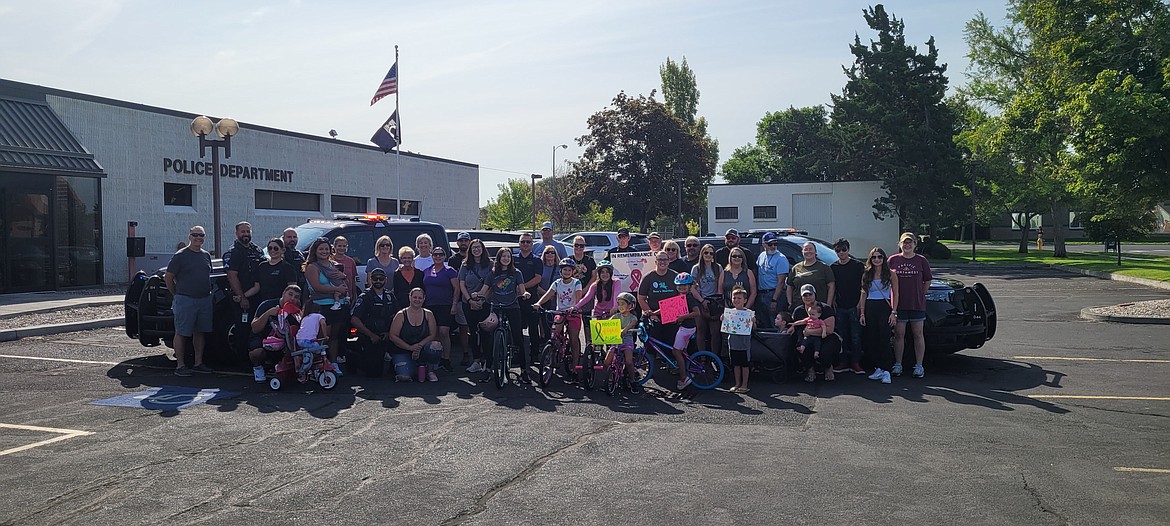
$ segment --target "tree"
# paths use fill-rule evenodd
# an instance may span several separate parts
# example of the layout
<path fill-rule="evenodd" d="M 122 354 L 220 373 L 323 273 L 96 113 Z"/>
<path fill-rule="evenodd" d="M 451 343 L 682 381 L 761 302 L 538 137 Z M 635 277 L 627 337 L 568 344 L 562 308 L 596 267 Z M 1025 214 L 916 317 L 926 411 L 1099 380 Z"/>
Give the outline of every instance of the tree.
<path fill-rule="evenodd" d="M 1057 221 L 1055 253 L 1065 256 L 1062 229 L 1071 202 L 1090 212 L 1086 232 L 1135 235 L 1147 221 L 1154 203 L 1170 195 L 1170 129 L 1165 124 L 1170 118 L 1170 4 L 1156 0 L 1066 2 L 1062 0 L 1010 0 L 1008 27 L 994 29 L 981 14 L 969 23 L 965 31 L 972 56 L 972 79 L 965 91 L 996 109 L 1003 123 L 1002 148 L 1035 185 L 1049 192 L 1052 212 Z"/>
<path fill-rule="evenodd" d="M 824 106 L 797 108 L 791 107 L 783 111 L 766 113 L 757 125 L 757 144 L 738 148 L 724 165 L 722 170 L 724 177 L 733 182 L 773 183 L 842 180 L 834 164 L 841 151 L 837 138 L 829 124 L 827 111 Z"/>
<path fill-rule="evenodd" d="M 868 26 L 878 33 L 878 38 L 865 46 L 858 35 L 850 47 L 855 63 L 844 71 L 848 79 L 841 95 L 833 95 L 832 123 L 842 146 L 840 170 L 844 178 L 854 180 L 878 178 L 888 194 L 874 201 L 875 217 L 899 217 L 905 226 L 928 226 L 932 229 L 955 220 L 954 202 L 960 199 L 963 173 L 959 151 L 953 140 L 956 130 L 956 117 L 943 102 L 947 86 L 946 65 L 938 63 L 938 53 L 932 36 L 926 43 L 927 51 L 923 55 L 905 42 L 903 21 L 887 13 L 881 4 L 863 12 Z"/>
<path fill-rule="evenodd" d="M 757 144 L 737 148 L 723 165 L 721 169 L 721 175 L 728 182 L 734 184 L 746 184 L 780 182 L 779 175 L 780 170 L 777 160 L 764 147 Z"/>
<path fill-rule="evenodd" d="M 669 112 L 680 119 L 688 126 L 694 126 L 696 122 L 697 107 L 700 94 L 693 71 L 689 67 L 684 56 L 680 65 L 668 57 L 664 64 L 660 66 L 660 74 L 662 85 L 662 90 L 666 108 Z"/>
<path fill-rule="evenodd" d="M 484 228 L 503 230 L 516 230 L 532 228 L 532 206 L 531 187 L 524 179 L 510 179 L 505 183 L 498 184 L 499 195 L 484 207 L 483 224 Z"/>
<path fill-rule="evenodd" d="M 577 206 L 580 213 L 593 200 L 614 208 L 615 217 L 636 223 L 642 228 L 659 215 L 675 216 L 676 197 L 681 189 L 684 216 L 699 216 L 704 210 L 705 186 L 712 181 L 715 163 L 710 143 L 692 133 L 683 121 L 666 110 L 665 105 L 647 96 L 630 97 L 623 92 L 616 95 L 610 106 L 591 116 L 587 122 L 589 133 L 576 140 L 585 150 L 563 188 L 563 199 Z"/>

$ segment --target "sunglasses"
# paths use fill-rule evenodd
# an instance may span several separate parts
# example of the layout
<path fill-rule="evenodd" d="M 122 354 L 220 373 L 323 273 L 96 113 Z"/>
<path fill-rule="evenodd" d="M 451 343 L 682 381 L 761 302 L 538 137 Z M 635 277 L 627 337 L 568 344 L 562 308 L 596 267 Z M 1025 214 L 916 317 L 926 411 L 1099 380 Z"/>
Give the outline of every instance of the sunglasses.
<path fill-rule="evenodd" d="M 669 259 L 661 258 L 656 258 L 656 262 L 663 263 L 669 263 Z"/>
<path fill-rule="evenodd" d="M 730 258 L 733 259 L 742 259 L 745 257 L 741 255 L 731 255 Z"/>
<path fill-rule="evenodd" d="M 379 244 L 378 247 L 381 248 L 391 248 L 393 247 L 389 244 Z"/>
<path fill-rule="evenodd" d="M 672 252 L 676 252 L 679 250 L 676 248 L 671 247 L 673 248 L 667 248 L 664 250 Z"/>
<path fill-rule="evenodd" d="M 432 252 L 432 257 L 445 257 L 445 253 L 443 252 Z"/>
<path fill-rule="evenodd" d="M 583 248 L 587 246 L 584 244 L 580 244 L 574 243 L 573 245 L 574 247 L 578 247 Z"/>
<path fill-rule="evenodd" d="M 688 244 L 684 246 L 687 248 L 697 248 L 701 245 L 695 244 Z"/>
<path fill-rule="evenodd" d="M 371 277 L 371 281 L 375 282 L 380 281 L 386 281 L 386 277 L 384 276 L 374 276 L 376 277 Z"/>
<path fill-rule="evenodd" d="M 279 251 L 283 249 L 282 248 L 278 246 L 269 246 L 267 248 L 269 252 Z"/>
<path fill-rule="evenodd" d="M 885 259 L 885 256 L 879 255 L 874 255 L 870 257 L 870 260 L 881 260 Z"/>
<path fill-rule="evenodd" d="M 848 253 L 848 249 L 836 249 L 835 252 L 839 254 L 842 253 Z"/>
<path fill-rule="evenodd" d="M 205 234 L 204 233 L 200 233 L 192 232 L 193 233 L 189 233 L 189 236 L 197 238 L 204 238 Z"/>
<path fill-rule="evenodd" d="M 533 244 L 533 241 L 529 240 L 523 240 L 519 242 L 521 245 Z"/>
<path fill-rule="evenodd" d="M 702 255 L 714 255 L 714 252 L 708 251 L 704 252 L 702 252 Z"/>

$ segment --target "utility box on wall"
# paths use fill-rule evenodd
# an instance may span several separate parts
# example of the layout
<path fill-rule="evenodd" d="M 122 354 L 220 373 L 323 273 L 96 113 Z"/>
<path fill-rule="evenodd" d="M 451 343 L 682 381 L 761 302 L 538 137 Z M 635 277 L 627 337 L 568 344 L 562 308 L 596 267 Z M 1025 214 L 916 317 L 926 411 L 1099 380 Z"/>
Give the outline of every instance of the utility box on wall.
<path fill-rule="evenodd" d="M 126 257 L 131 258 L 144 257 L 146 253 L 146 237 L 127 237 L 127 250 Z"/>

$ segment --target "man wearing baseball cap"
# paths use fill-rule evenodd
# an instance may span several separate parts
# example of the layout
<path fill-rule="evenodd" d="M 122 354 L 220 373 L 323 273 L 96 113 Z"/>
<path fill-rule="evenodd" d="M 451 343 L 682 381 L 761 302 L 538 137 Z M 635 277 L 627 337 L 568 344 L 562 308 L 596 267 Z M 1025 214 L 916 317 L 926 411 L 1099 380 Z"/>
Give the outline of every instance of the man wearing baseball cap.
<path fill-rule="evenodd" d="M 554 247 L 558 257 L 558 261 L 567 257 L 567 251 L 565 245 L 553 239 L 554 231 L 554 226 L 552 222 L 547 221 L 542 224 L 540 232 L 541 236 L 541 240 L 534 245 L 533 252 L 537 254 L 542 254 L 544 247 L 550 245 Z"/>
<path fill-rule="evenodd" d="M 447 262 L 447 265 L 458 271 L 466 258 L 469 245 L 471 241 L 471 235 L 467 232 L 460 232 L 457 236 L 457 252 L 451 256 Z"/>
<path fill-rule="evenodd" d="M 724 237 L 726 245 L 715 252 L 715 261 L 723 268 L 727 268 L 730 257 L 730 250 L 738 246 L 744 251 L 745 255 L 744 265 L 755 274 L 758 268 L 756 257 L 749 248 L 739 244 L 740 239 L 738 231 L 733 228 L 727 230 Z"/>
<path fill-rule="evenodd" d="M 790 266 L 786 257 L 778 251 L 779 239 L 773 232 L 766 232 L 761 240 L 765 250 L 757 257 L 757 270 L 758 289 L 755 306 L 760 328 L 770 328 L 777 313 L 785 311 L 788 304 L 787 295 L 784 289 Z"/>
<path fill-rule="evenodd" d="M 623 227 L 618 229 L 617 234 L 618 247 L 613 248 L 608 251 L 604 259 L 609 260 L 611 254 L 619 253 L 636 252 L 634 248 L 629 246 L 630 240 L 631 240 L 630 231 L 628 228 Z"/>
<path fill-rule="evenodd" d="M 350 320 L 351 326 L 356 330 L 361 351 L 356 365 L 370 377 L 380 377 L 383 373 L 385 365 L 384 358 L 393 348 L 388 335 L 396 310 L 393 296 L 386 288 L 387 276 L 383 268 L 374 268 L 370 273 L 369 288 L 356 298 Z"/>
<path fill-rule="evenodd" d="M 656 232 L 651 232 L 648 236 L 648 242 L 651 251 L 655 253 L 660 252 L 663 248 L 663 240 L 660 234 Z"/>

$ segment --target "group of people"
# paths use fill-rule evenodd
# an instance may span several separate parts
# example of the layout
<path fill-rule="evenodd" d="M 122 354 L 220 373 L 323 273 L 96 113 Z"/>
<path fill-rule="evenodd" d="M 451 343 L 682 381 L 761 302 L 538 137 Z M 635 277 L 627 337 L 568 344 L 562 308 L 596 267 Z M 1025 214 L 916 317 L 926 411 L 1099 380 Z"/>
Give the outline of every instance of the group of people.
<path fill-rule="evenodd" d="M 268 241 L 264 251 L 252 241 L 251 225 L 244 221 L 235 226 L 236 240 L 223 259 L 238 320 L 251 328 L 247 344 L 256 382 L 266 381 L 265 366 L 282 356 L 264 345 L 265 338 L 288 328 L 285 304 L 303 305 L 298 319 L 316 314 L 324 323 L 295 324 L 296 340 L 325 342 L 327 359 L 340 371 L 340 360 L 372 377 L 383 375 L 388 361 L 397 381 L 427 381 L 438 381 L 437 372 L 454 370 L 451 358 L 455 335 L 467 373 L 487 371 L 493 327 L 486 322 L 493 308 L 507 318 L 523 364 L 522 382 L 552 329 L 566 331 L 575 359 L 581 353 L 582 323 L 579 316 L 567 316 L 564 324 L 545 328 L 539 308 L 590 313 L 594 319 L 623 318 L 623 337 L 630 339 L 637 323 L 636 312 L 659 322 L 661 300 L 678 295 L 687 297 L 687 314 L 670 323 L 650 323 L 651 336 L 673 345 L 678 358 L 693 338 L 698 351 L 710 350 L 730 358 L 737 392 L 747 392 L 751 342 L 719 331 L 724 308 L 753 310 L 756 328 L 791 334 L 809 382 L 820 372 L 828 382 L 841 372 L 864 374 L 863 357 L 876 366 L 869 378 L 886 382 L 901 374 L 906 329 L 913 335 L 916 377 L 923 377 L 925 293 L 931 279 L 929 263 L 914 252 L 917 237 L 907 232 L 899 239 L 899 253 L 889 258 L 881 248 L 872 248 L 863 263 L 851 258 L 848 240 L 840 239 L 833 245 L 839 259 L 829 266 L 818 260 L 813 242 L 802 246 L 803 260 L 793 265 L 777 250 L 779 239 L 769 232 L 762 237 L 763 251 L 756 256 L 740 244 L 737 230 L 727 230 L 724 247 L 718 250 L 690 236 L 681 246 L 654 233 L 649 236 L 654 265 L 642 275 L 636 295 L 622 292 L 609 259 L 613 253 L 632 252 L 629 230 L 618 230 L 618 244 L 599 263 L 585 253 L 585 239 L 573 238 L 570 251 L 552 239 L 553 224 L 543 223 L 539 242 L 529 233 L 520 234 L 518 252 L 501 247 L 492 258 L 483 242 L 461 232 L 452 255 L 424 234 L 411 246 L 396 247 L 387 235 L 376 240 L 374 254 L 365 263 L 367 289 L 356 289 L 357 264 L 344 237 L 314 239 L 303 254 L 297 250 L 297 232 L 290 228 Z M 206 334 L 212 330 L 211 257 L 202 247 L 206 231 L 198 225 L 190 229 L 188 245 L 174 254 L 164 278 L 174 300 L 176 375 L 212 372 L 203 362 Z M 343 333 L 355 329 L 361 349 L 347 358 L 342 352 Z M 681 371 L 677 387 L 684 389 L 689 379 Z M 193 368 L 185 358 L 193 350 Z"/>

